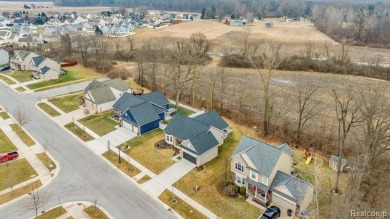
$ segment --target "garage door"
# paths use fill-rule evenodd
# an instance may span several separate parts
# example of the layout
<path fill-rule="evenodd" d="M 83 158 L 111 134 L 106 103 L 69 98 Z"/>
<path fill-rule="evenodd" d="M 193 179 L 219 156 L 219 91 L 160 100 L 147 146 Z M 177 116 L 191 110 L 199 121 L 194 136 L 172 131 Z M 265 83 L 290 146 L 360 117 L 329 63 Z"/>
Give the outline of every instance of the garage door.
<path fill-rule="evenodd" d="M 123 122 L 123 126 L 128 129 L 134 133 L 138 134 L 138 127 L 124 121 Z"/>
<path fill-rule="evenodd" d="M 294 211 L 296 210 L 296 204 L 292 201 L 284 197 L 279 195 L 274 192 L 272 194 L 272 202 L 276 205 L 284 209 L 290 209 Z"/>
<path fill-rule="evenodd" d="M 195 164 L 196 164 L 196 157 L 191 156 L 193 155 L 188 154 L 185 152 L 183 152 L 183 158 Z"/>

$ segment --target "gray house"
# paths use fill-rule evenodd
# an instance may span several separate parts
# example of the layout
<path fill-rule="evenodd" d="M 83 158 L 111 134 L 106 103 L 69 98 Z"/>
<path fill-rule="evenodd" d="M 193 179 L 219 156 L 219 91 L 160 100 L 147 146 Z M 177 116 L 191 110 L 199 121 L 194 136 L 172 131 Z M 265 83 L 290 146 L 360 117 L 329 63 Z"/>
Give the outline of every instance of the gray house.
<path fill-rule="evenodd" d="M 31 65 L 32 73 L 34 78 L 40 78 L 44 80 L 45 81 L 58 79 L 60 75 L 60 64 L 59 60 L 54 60 L 41 55 L 38 56 L 31 59 Z"/>
<path fill-rule="evenodd" d="M 33 57 L 35 57 L 40 56 L 37 54 L 29 51 L 21 50 L 16 50 L 14 51 L 14 55 L 10 60 L 10 65 L 11 69 L 22 71 L 26 71 L 31 70 L 31 61 Z"/>
<path fill-rule="evenodd" d="M 185 159 L 199 166 L 204 164 L 218 156 L 218 147 L 222 145 L 227 136 L 228 124 L 220 117 L 218 113 L 214 111 L 212 111 L 193 117 L 189 117 L 177 114 L 164 129 L 165 135 L 165 143 L 172 145 L 180 150 L 180 156 Z"/>
<path fill-rule="evenodd" d="M 289 209 L 297 215 L 302 211 L 307 209 L 312 200 L 314 188 L 308 183 L 291 175 L 293 161 L 292 150 L 286 145 L 275 147 L 244 135 L 240 141 L 236 149 L 231 157 L 231 163 L 232 179 L 236 185 L 241 186 L 246 188 L 246 193 L 253 201 L 264 204 L 271 202 L 285 210 Z"/>

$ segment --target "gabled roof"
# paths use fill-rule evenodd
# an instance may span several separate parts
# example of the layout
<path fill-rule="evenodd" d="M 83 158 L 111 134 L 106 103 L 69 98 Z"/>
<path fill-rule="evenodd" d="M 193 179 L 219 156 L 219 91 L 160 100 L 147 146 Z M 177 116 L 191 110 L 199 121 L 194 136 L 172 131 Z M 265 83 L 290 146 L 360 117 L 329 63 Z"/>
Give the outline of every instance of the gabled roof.
<path fill-rule="evenodd" d="M 151 103 L 145 102 L 138 105 L 132 107 L 127 110 L 133 115 L 133 116 L 136 121 L 136 123 L 140 126 L 147 124 L 160 119 L 159 115 L 156 112 L 154 108 Z"/>
<path fill-rule="evenodd" d="M 127 109 L 135 106 L 146 102 L 146 101 L 135 96 L 129 93 L 125 92 L 115 103 L 113 106 L 114 109 L 123 112 Z"/>
<path fill-rule="evenodd" d="M 187 140 L 201 133 L 209 130 L 210 126 L 191 118 L 180 114 L 176 114 L 174 117 L 166 127 L 164 130 L 165 134 L 172 135 L 181 140 Z"/>
<path fill-rule="evenodd" d="M 46 74 L 50 69 L 49 67 L 45 66 L 42 68 L 41 67 L 41 72 L 42 74 Z"/>
<path fill-rule="evenodd" d="M 46 58 L 45 56 L 40 55 L 36 57 L 33 57 L 32 59 L 34 62 L 35 66 L 39 66 Z"/>
<path fill-rule="evenodd" d="M 105 87 L 101 87 L 94 89 L 93 89 L 89 91 L 91 94 L 96 104 L 100 104 L 105 103 L 116 100 L 116 98 L 114 94 L 113 94 L 111 90 L 108 86 L 103 86 Z"/>
<path fill-rule="evenodd" d="M 195 119 L 209 125 L 219 129 L 222 130 L 227 128 L 229 126 L 215 110 L 213 110 L 206 113 L 204 113 L 194 117 L 194 119 Z"/>
<path fill-rule="evenodd" d="M 214 147 L 218 145 L 219 143 L 214 136 L 210 131 L 205 131 L 189 139 L 190 144 L 191 143 L 195 150 L 196 155 L 200 155 Z M 182 147 L 188 149 L 184 146 L 182 146 Z"/>
<path fill-rule="evenodd" d="M 297 204 L 301 204 L 303 201 L 311 185 L 304 181 L 287 174 L 284 173 L 278 170 L 272 182 L 270 187 L 272 191 L 288 199 L 297 203 Z"/>
<path fill-rule="evenodd" d="M 20 50 L 15 50 L 14 54 L 16 55 L 14 56 L 19 56 L 20 58 L 24 60 L 31 52 L 30 51 Z"/>
<path fill-rule="evenodd" d="M 99 81 L 95 80 L 94 80 L 88 85 L 87 86 L 84 90 L 85 92 L 89 90 L 95 89 L 97 88 L 106 86 L 106 85 Z"/>
<path fill-rule="evenodd" d="M 130 88 L 129 85 L 120 78 L 117 78 L 109 80 L 102 82 L 105 84 L 117 90 L 122 91 L 126 91 Z"/>
<path fill-rule="evenodd" d="M 163 106 L 169 104 L 169 102 L 167 98 L 159 91 L 153 91 L 153 92 L 139 96 L 141 98 L 149 102 L 150 102 L 155 105 L 159 106 Z"/>
<path fill-rule="evenodd" d="M 280 149 L 244 135 L 241 139 L 234 152 L 231 158 L 238 156 L 242 154 L 246 154 L 248 158 L 253 163 L 257 170 L 263 175 L 269 177 L 273 171 L 283 151 Z"/>
<path fill-rule="evenodd" d="M 284 151 L 288 154 L 293 157 L 295 157 L 295 152 L 291 149 L 289 145 L 285 143 L 285 144 L 280 145 L 278 148 Z"/>

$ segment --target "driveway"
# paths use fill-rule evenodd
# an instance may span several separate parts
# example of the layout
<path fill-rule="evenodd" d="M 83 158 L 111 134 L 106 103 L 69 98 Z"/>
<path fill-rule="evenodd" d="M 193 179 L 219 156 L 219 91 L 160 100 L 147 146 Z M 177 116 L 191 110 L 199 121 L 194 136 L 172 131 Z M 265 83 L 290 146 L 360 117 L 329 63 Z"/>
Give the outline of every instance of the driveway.
<path fill-rule="evenodd" d="M 24 127 L 38 142 L 45 142 L 47 145 L 47 150 L 54 158 L 60 166 L 59 174 L 46 186 L 42 189 L 50 199 L 43 208 L 44 210 L 62 203 L 82 200 L 85 201 L 96 201 L 101 205 L 115 218 L 174 218 L 176 217 L 154 199 L 146 194 L 136 185 L 126 177 L 108 164 L 97 155 L 87 148 L 77 139 L 35 107 L 35 104 L 39 99 L 57 95 L 84 88 L 88 83 L 81 84 L 38 93 L 16 93 L 7 86 L 0 82 L 0 105 L 4 106 L 14 116 L 17 109 L 25 111 L 30 120 Z M 31 218 L 34 214 L 34 212 L 25 208 L 25 204 L 31 199 L 26 195 L 20 199 L 0 206 L 0 218 Z"/>

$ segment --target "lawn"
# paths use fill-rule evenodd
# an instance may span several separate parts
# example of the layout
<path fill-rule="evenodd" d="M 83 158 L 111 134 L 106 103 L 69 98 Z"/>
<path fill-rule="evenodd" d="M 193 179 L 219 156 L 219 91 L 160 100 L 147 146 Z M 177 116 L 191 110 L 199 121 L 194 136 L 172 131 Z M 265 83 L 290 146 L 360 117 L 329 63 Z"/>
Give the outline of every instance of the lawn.
<path fill-rule="evenodd" d="M 66 214 L 67 212 L 62 206 L 58 206 L 58 207 L 52 209 L 38 216 L 37 219 L 51 219 L 59 217 L 62 215 Z"/>
<path fill-rule="evenodd" d="M 138 136 L 128 141 L 127 144 L 132 148 L 125 152 L 131 157 L 154 173 L 159 174 L 173 164 L 175 162 L 170 158 L 173 154 L 173 150 L 169 149 L 164 149 L 160 150 L 155 148 L 154 145 L 156 142 L 165 138 L 165 136 L 162 130 L 159 129 L 148 133 L 141 136 Z"/>
<path fill-rule="evenodd" d="M 81 104 L 81 102 L 80 98 L 82 95 L 81 93 L 77 93 L 77 94 L 70 95 L 58 97 L 56 97 L 48 100 L 52 103 L 57 107 L 63 111 L 67 113 L 78 109 Z"/>
<path fill-rule="evenodd" d="M 15 151 L 18 149 L 15 146 L 5 134 L 0 128 L 0 153 L 2 153 Z"/>
<path fill-rule="evenodd" d="M 7 165 L 0 165 L 0 180 L 0 191 L 10 187 L 12 185 L 16 185 L 27 180 L 31 179 L 32 174 L 33 175 L 37 175 L 33 168 L 31 166 L 27 161 L 26 159 L 17 159 L 19 160 L 12 161 L 7 163 Z"/>
<path fill-rule="evenodd" d="M 99 208 L 92 205 L 93 206 L 90 206 L 84 209 L 85 212 L 89 215 L 91 219 L 109 219 L 109 217 L 101 210 Z"/>
<path fill-rule="evenodd" d="M 77 80 L 88 79 L 101 78 L 105 75 L 99 74 L 93 71 L 92 69 L 86 68 L 81 65 L 75 65 L 77 66 L 67 67 L 63 68 L 63 69 L 68 71 L 67 75 L 63 75 L 57 80 L 45 81 L 34 83 L 26 86 L 30 89 L 35 89 L 62 84 L 65 86 L 68 85 L 63 83 L 65 83 Z"/>
<path fill-rule="evenodd" d="M 94 132 L 100 136 L 106 135 L 107 134 L 115 130 L 115 126 L 119 123 L 113 120 L 108 117 L 109 115 L 114 114 L 112 110 L 106 112 L 98 114 L 94 114 L 79 120 L 78 121 Z"/>
<path fill-rule="evenodd" d="M 174 210 L 184 218 L 195 219 L 206 219 L 207 217 L 198 211 L 190 205 L 178 197 L 176 196 L 171 192 L 167 190 L 165 190 L 158 198 L 167 205 Z M 174 204 L 172 204 L 171 201 L 172 199 L 176 199 L 178 201 Z"/>
<path fill-rule="evenodd" d="M 0 79 L 3 80 L 6 84 L 10 85 L 17 84 L 12 80 L 10 79 L 5 76 L 0 74 Z"/>
<path fill-rule="evenodd" d="M 6 75 L 10 76 L 16 80 L 21 83 L 26 82 L 31 80 L 32 74 L 30 71 L 15 71 L 11 70 L 13 71 L 7 71 L 9 72 L 5 73 Z"/>
<path fill-rule="evenodd" d="M 10 116 L 5 112 L 0 112 L 0 117 L 4 119 L 5 120 L 10 118 Z"/>
<path fill-rule="evenodd" d="M 146 175 L 144 176 L 137 181 L 138 184 L 141 184 L 146 182 L 150 180 L 152 178 L 148 175 Z"/>
<path fill-rule="evenodd" d="M 5 203 L 9 201 L 19 197 L 30 192 L 31 192 L 32 188 L 36 189 L 43 185 L 42 184 L 40 180 L 38 180 L 36 181 L 24 186 L 2 195 L 0 195 L 0 205 Z"/>
<path fill-rule="evenodd" d="M 15 124 L 11 124 L 10 126 L 13 130 L 21 139 L 27 146 L 31 146 L 35 145 L 35 143 L 32 139 L 20 126 L 21 125 Z"/>
<path fill-rule="evenodd" d="M 188 116 L 194 113 L 194 112 L 179 106 L 178 109 L 177 113 L 181 114 L 185 116 Z"/>
<path fill-rule="evenodd" d="M 41 161 L 48 169 L 50 172 L 55 169 L 56 169 L 56 165 L 46 153 L 40 153 L 35 155 L 37 155 L 37 156 Z"/>
<path fill-rule="evenodd" d="M 129 176 L 132 177 L 140 173 L 141 172 L 139 169 L 132 165 L 127 161 L 122 158 L 121 159 L 121 163 L 119 163 L 118 156 L 116 153 L 110 150 L 101 155 L 104 157 L 108 160 L 123 172 Z M 130 170 L 129 171 L 129 166 L 132 169 Z"/>
<path fill-rule="evenodd" d="M 52 117 L 58 116 L 61 115 L 59 112 L 54 109 L 49 105 L 46 103 L 38 103 L 38 105 L 41 109 Z"/>
<path fill-rule="evenodd" d="M 85 131 L 76 125 L 72 122 L 67 124 L 66 123 L 65 127 L 74 134 L 78 137 L 85 142 L 95 139 Z"/>
<path fill-rule="evenodd" d="M 26 91 L 24 90 L 26 89 L 22 87 L 18 87 L 14 89 L 17 91 L 22 92 Z"/>
<path fill-rule="evenodd" d="M 239 141 L 243 135 L 242 131 L 233 123 L 229 122 L 230 126 L 233 131 L 227 138 L 224 143 L 219 149 L 219 156 L 211 161 L 204 165 L 204 170 L 198 172 L 193 170 L 186 175 L 174 184 L 175 187 L 217 215 L 222 218 L 257 218 L 261 215 L 262 210 L 250 204 L 240 197 L 236 198 L 230 198 L 224 195 L 221 190 L 221 186 L 226 180 L 226 166 L 230 156 L 234 151 Z M 200 186 L 200 191 L 196 192 L 192 189 L 196 186 Z M 230 175 L 230 171 L 228 171 L 228 175 Z"/>

